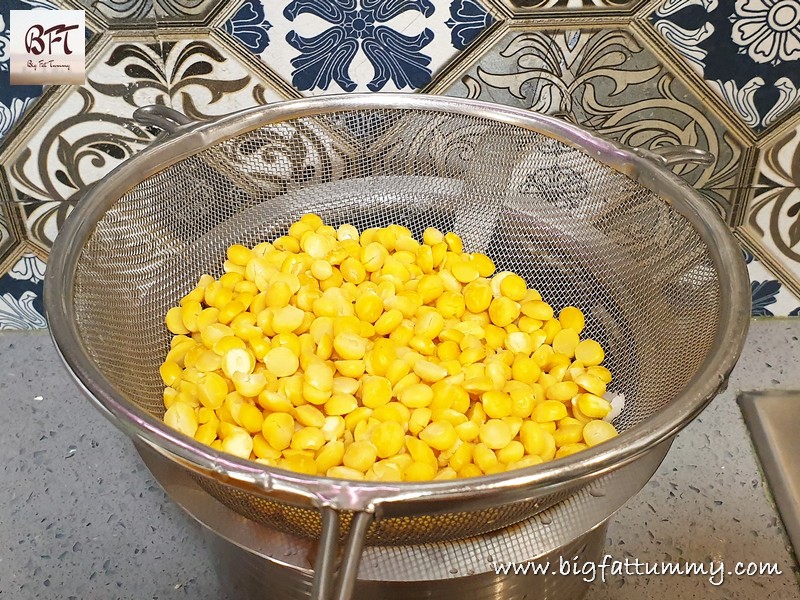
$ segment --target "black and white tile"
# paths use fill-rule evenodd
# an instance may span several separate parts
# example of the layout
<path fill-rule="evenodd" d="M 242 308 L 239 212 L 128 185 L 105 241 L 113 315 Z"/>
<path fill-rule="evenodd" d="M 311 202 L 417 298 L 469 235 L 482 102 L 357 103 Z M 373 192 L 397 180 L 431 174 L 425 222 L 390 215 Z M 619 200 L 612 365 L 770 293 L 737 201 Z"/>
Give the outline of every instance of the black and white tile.
<path fill-rule="evenodd" d="M 800 295 L 800 122 L 797 126 L 785 128 L 769 143 L 761 149 L 754 186 L 749 192 L 746 205 L 744 230 L 751 239 L 755 240 L 783 274 L 784 285 L 791 287 Z"/>
<path fill-rule="evenodd" d="M 702 103 L 684 83 L 662 65 L 656 55 L 629 31 L 618 29 L 578 29 L 561 31 L 512 29 L 477 61 L 447 90 L 446 94 L 497 102 L 563 117 L 630 146 L 652 149 L 664 145 L 688 145 L 708 150 L 715 155 L 715 164 L 708 169 L 694 165 L 679 166 L 674 170 L 699 189 L 710 191 L 707 195 L 725 217 L 731 212 L 727 194 L 714 191 L 735 188 L 743 150 L 743 144 L 730 136 L 723 122 L 704 108 Z"/>
<path fill-rule="evenodd" d="M 581 13 L 592 12 L 596 14 L 624 11 L 633 11 L 647 0 L 501 0 L 515 15 L 524 16 L 536 16 L 544 11 L 554 11 L 558 13 L 567 15 L 576 12 Z"/>
<path fill-rule="evenodd" d="M 203 120 L 280 99 L 280 95 L 215 40 L 197 36 L 162 36 L 157 40 L 136 41 L 128 35 L 108 40 L 104 49 L 88 68 L 86 85 L 71 88 L 44 110 L 43 120 L 17 131 L 16 150 L 6 164 L 10 183 L 19 201 L 48 203 L 78 200 L 87 187 L 151 143 L 159 131 L 134 122 L 132 115 L 137 108 L 152 104 L 162 104 L 176 108 L 195 120 Z M 50 210 L 43 205 L 37 209 L 49 214 Z"/>

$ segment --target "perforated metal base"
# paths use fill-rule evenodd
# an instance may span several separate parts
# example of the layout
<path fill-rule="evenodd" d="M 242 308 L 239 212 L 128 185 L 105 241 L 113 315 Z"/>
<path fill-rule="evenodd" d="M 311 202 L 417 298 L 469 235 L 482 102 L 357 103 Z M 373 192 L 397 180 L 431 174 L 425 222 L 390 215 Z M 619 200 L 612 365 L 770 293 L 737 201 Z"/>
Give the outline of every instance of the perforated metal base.
<path fill-rule="evenodd" d="M 561 559 L 580 564 L 598 559 L 603 551 L 608 518 L 644 485 L 633 478 L 611 478 L 604 476 L 569 498 L 529 519 L 502 530 L 462 540 L 409 546 L 372 546 L 365 548 L 359 569 L 354 598 L 376 599 L 467 598 L 499 600 L 524 597 L 530 600 L 580 600 L 589 585 L 581 577 L 556 574 Z M 243 517 L 206 493 L 186 472 L 144 446 L 137 446 L 148 467 L 173 500 L 205 527 L 221 580 L 243 600 L 264 600 L 277 597 L 290 600 L 310 597 L 313 564 L 317 543 L 267 528 Z M 493 565 L 512 562 L 522 565 L 535 560 L 537 564 L 552 563 L 548 575 L 497 575 Z M 670 447 L 667 442 L 649 452 L 639 463 L 653 473 Z"/>

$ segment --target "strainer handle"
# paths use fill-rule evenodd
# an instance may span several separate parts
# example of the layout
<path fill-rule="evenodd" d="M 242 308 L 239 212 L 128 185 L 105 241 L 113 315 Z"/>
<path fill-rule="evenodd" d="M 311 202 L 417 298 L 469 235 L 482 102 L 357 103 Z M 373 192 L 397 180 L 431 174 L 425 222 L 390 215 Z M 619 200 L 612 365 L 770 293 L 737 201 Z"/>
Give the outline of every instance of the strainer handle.
<path fill-rule="evenodd" d="M 173 134 L 182 126 L 192 124 L 192 120 L 181 112 L 163 105 L 150 105 L 136 109 L 133 114 L 133 118 L 139 123 L 145 125 L 153 125 L 163 130 L 168 134 Z"/>
<path fill-rule="evenodd" d="M 652 158 L 666 167 L 686 163 L 710 166 L 714 164 L 715 160 L 714 154 L 696 147 L 681 145 L 674 145 L 672 146 L 663 146 L 655 149 L 649 150 L 650 154 L 655 155 Z"/>
<path fill-rule="evenodd" d="M 372 512 L 356 512 L 352 518 L 337 577 L 335 562 L 340 521 L 340 513 L 332 507 L 322 507 L 322 533 L 315 561 L 311 595 L 311 600 L 351 600 L 367 532 L 373 518 Z"/>

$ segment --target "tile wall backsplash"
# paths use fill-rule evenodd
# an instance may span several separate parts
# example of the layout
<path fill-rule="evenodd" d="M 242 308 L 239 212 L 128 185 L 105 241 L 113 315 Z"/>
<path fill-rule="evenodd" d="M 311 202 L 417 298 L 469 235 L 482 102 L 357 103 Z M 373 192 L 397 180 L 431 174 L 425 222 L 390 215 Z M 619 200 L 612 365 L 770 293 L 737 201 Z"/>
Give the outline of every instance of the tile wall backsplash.
<path fill-rule="evenodd" d="M 42 328 L 42 280 L 48 252 L 63 222 L 88 186 L 151 143 L 159 131 L 133 122 L 136 108 L 158 102 L 200 120 L 287 98 L 353 92 L 420 92 L 481 99 L 557 115 L 624 143 L 650 148 L 677 143 L 710 150 L 717 157 L 712 167 L 683 166 L 675 170 L 704 194 L 741 240 L 751 279 L 754 316 L 800 316 L 800 0 L 100 0 L 0 0 L 0 329 Z M 8 79 L 8 10 L 85 9 L 87 30 L 87 80 L 83 86 L 10 86 Z"/>

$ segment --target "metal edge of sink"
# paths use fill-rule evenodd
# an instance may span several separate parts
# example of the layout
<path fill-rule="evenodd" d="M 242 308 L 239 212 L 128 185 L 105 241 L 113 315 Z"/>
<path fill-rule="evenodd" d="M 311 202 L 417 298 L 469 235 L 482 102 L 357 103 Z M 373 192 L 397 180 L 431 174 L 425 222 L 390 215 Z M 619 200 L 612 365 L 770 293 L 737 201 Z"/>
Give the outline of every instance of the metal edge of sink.
<path fill-rule="evenodd" d="M 779 391 L 744 391 L 739 394 L 737 399 L 759 461 L 787 533 L 794 550 L 796 558 L 800 556 L 800 459 L 800 391 Z"/>

